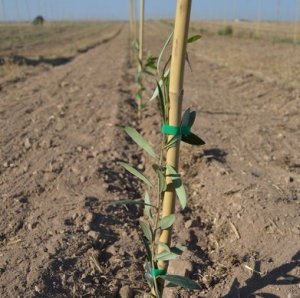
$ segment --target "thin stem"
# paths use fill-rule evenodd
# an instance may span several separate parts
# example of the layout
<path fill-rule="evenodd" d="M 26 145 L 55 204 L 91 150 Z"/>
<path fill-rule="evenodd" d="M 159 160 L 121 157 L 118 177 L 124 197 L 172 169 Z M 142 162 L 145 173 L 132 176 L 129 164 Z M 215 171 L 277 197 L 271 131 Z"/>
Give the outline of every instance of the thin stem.
<path fill-rule="evenodd" d="M 158 176 L 157 187 L 157 199 L 158 197 L 156 208 L 156 214 L 154 223 L 154 227 L 153 232 L 154 230 L 154 235 L 152 244 L 151 249 L 152 250 L 151 253 L 152 256 L 151 263 L 152 268 L 156 268 L 155 267 L 154 257 L 156 249 L 156 233 L 158 229 L 158 224 L 160 215 L 159 212 L 161 206 L 162 194 L 160 188 L 160 183 L 159 178 Z M 159 167 L 162 168 L 163 164 L 163 157 L 164 147 L 166 142 L 166 138 L 164 136 L 161 143 L 160 155 L 159 162 Z M 156 277 L 154 277 L 154 283 L 155 293 L 159 295 L 160 295 L 156 279 Z"/>

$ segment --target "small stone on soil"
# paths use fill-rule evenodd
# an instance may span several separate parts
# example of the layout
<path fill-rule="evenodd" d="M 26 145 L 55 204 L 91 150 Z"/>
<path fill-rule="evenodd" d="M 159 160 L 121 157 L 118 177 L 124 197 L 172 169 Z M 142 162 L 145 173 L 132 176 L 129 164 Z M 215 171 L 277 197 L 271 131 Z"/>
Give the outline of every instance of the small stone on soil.
<path fill-rule="evenodd" d="M 53 147 L 52 146 L 52 140 L 50 139 L 46 140 L 42 140 L 39 144 L 40 147 L 45 149 Z"/>
<path fill-rule="evenodd" d="M 145 170 L 144 164 L 138 164 L 137 169 L 143 171 Z"/>
<path fill-rule="evenodd" d="M 85 232 L 89 232 L 91 229 L 90 225 L 85 225 L 84 224 L 83 229 Z"/>
<path fill-rule="evenodd" d="M 193 226 L 193 220 L 189 219 L 191 220 L 186 221 L 185 224 L 185 228 L 189 229 L 190 228 Z"/>
<path fill-rule="evenodd" d="M 29 138 L 26 138 L 24 141 L 24 146 L 26 150 L 27 148 L 27 150 L 31 148 L 32 144 L 31 146 L 31 142 Z"/>
<path fill-rule="evenodd" d="M 171 261 L 168 269 L 168 273 L 182 276 L 187 276 L 193 270 L 193 266 L 191 262 L 187 260 L 183 260 L 177 259 L 179 260 L 173 260 Z"/>
<path fill-rule="evenodd" d="M 131 288 L 127 285 L 124 286 L 120 289 L 119 294 L 121 298 L 129 298 L 133 297 L 133 292 Z"/>
<path fill-rule="evenodd" d="M 34 287 L 35 291 L 35 292 L 40 293 L 41 291 L 39 287 L 37 286 Z"/>
<path fill-rule="evenodd" d="M 33 223 L 28 223 L 27 228 L 28 226 L 28 230 L 30 230 L 30 231 L 36 228 L 38 224 L 37 222 L 31 222 Z"/>
<path fill-rule="evenodd" d="M 87 224 L 91 224 L 93 222 L 94 218 L 94 214 L 91 212 L 87 212 L 84 217 L 85 217 L 85 220 Z"/>
<path fill-rule="evenodd" d="M 94 239 L 95 240 L 101 239 L 100 238 L 100 233 L 99 233 L 95 231 L 89 231 L 88 234 L 88 236 Z"/>
<path fill-rule="evenodd" d="M 106 252 L 112 255 L 116 255 L 117 253 L 116 247 L 114 245 L 110 245 L 112 246 L 107 247 Z"/>
<path fill-rule="evenodd" d="M 83 183 L 87 181 L 87 177 L 83 176 L 80 176 L 80 182 Z"/>

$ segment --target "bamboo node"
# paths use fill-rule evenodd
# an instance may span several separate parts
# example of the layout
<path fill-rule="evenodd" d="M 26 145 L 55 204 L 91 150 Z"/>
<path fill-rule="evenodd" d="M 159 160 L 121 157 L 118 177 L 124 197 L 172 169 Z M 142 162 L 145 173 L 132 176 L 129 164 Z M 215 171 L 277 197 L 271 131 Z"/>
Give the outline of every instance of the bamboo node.
<path fill-rule="evenodd" d="M 180 92 L 174 91 L 170 91 L 169 94 L 177 97 L 183 97 L 184 93 L 184 89 L 183 88 Z"/>

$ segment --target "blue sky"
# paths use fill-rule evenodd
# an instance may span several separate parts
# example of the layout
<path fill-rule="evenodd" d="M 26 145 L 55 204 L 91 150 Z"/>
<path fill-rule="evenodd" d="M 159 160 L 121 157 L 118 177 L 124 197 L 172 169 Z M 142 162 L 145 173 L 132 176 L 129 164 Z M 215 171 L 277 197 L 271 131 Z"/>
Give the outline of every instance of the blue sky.
<path fill-rule="evenodd" d="M 31 19 L 38 14 L 42 14 L 47 19 L 103 19 L 124 20 L 128 18 L 128 6 L 129 0 L 0 0 L 0 20 L 10 21 L 13 20 L 27 20 Z M 300 0 L 193 0 L 192 15 L 192 19 L 221 19 L 219 20 L 240 18 L 247 19 L 256 19 L 260 12 L 262 19 L 269 20 L 277 19 L 294 21 L 296 18 L 300 19 Z M 146 4 L 146 18 L 173 18 L 176 4 L 176 0 L 145 0 Z M 136 0 L 138 4 L 140 0 Z"/>

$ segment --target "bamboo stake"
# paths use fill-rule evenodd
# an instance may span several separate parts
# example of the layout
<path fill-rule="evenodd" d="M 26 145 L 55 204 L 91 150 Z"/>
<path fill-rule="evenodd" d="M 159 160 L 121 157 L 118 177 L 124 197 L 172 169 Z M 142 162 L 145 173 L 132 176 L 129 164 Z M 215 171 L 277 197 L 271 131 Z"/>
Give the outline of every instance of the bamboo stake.
<path fill-rule="evenodd" d="M 237 0 L 234 0 L 233 6 L 234 5 L 233 15 L 233 19 L 236 20 L 238 19 L 238 4 Z"/>
<path fill-rule="evenodd" d="M 143 56 L 144 40 L 144 0 L 140 0 L 140 18 L 139 35 L 139 58 L 141 64 L 143 60 Z"/>
<path fill-rule="evenodd" d="M 134 39 L 133 34 L 133 13 L 132 4 L 133 0 L 129 0 L 129 50 L 130 48 L 129 54 L 129 58 L 131 64 L 132 62 L 133 58 L 132 51 L 132 47 L 131 49 L 133 42 Z"/>
<path fill-rule="evenodd" d="M 296 5 L 296 14 L 295 18 L 294 27 L 293 40 L 294 44 L 296 44 L 298 39 L 298 27 L 299 23 L 298 21 L 300 13 L 300 0 L 297 0 Z"/>
<path fill-rule="evenodd" d="M 177 4 L 173 42 L 172 52 L 171 69 L 169 92 L 170 99 L 169 118 L 169 125 L 174 126 L 180 126 L 182 109 L 183 91 L 184 70 L 188 32 L 190 17 L 191 6 L 192 0 L 177 0 Z M 174 213 L 175 209 L 175 198 L 176 196 L 174 187 L 168 187 L 163 199 L 162 217 L 164 217 Z M 176 172 L 178 170 L 180 145 L 178 141 L 176 146 L 168 149 L 166 159 L 167 164 L 175 168 Z M 160 236 L 160 242 L 168 245 L 169 247 L 171 240 L 171 228 L 163 230 Z M 159 268 L 163 269 L 167 269 L 168 265 L 168 261 L 162 261 L 158 263 Z M 168 186 L 173 185 L 169 176 L 166 180 Z M 161 246 L 159 246 L 158 253 L 162 252 L 165 249 Z M 172 136 L 169 136 L 169 141 L 171 140 Z"/>
<path fill-rule="evenodd" d="M 136 0 L 133 0 L 132 3 L 132 14 L 133 30 L 133 36 L 134 40 L 137 40 L 137 30 L 136 15 Z"/>
<path fill-rule="evenodd" d="M 139 34 L 139 42 L 138 67 L 138 72 L 140 73 L 142 72 L 143 64 L 143 55 L 144 37 L 144 0 L 140 0 L 140 15 Z M 138 101 L 138 118 L 140 121 L 141 117 L 142 103 L 142 99 L 141 97 Z"/>
<path fill-rule="evenodd" d="M 257 0 L 257 12 L 256 27 L 256 36 L 257 38 L 260 34 L 261 17 L 261 0 Z"/>
<path fill-rule="evenodd" d="M 276 11 L 276 19 L 278 23 L 280 20 L 280 9 L 281 5 L 280 4 L 280 0 L 277 0 Z"/>
<path fill-rule="evenodd" d="M 1 0 L 2 15 L 2 20 L 0 21 L 4 21 L 2 22 L 6 21 L 6 16 L 5 9 L 4 0 Z"/>
<path fill-rule="evenodd" d="M 133 35 L 133 0 L 129 0 L 129 16 L 130 32 L 130 44 L 132 43 L 134 38 Z"/>
<path fill-rule="evenodd" d="M 27 12 L 27 16 L 29 23 L 31 20 L 31 15 L 30 8 L 28 2 L 28 0 L 25 0 L 25 3 Z"/>

